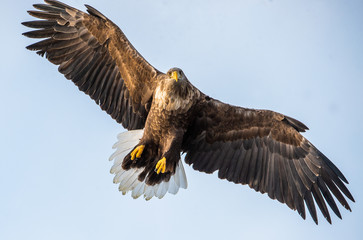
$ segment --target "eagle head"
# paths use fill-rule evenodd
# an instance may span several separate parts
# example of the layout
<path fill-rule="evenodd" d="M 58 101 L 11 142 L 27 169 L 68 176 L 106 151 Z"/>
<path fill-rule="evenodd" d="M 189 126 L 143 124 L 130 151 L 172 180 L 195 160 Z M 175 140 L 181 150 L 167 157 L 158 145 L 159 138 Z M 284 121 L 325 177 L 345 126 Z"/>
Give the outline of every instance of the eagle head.
<path fill-rule="evenodd" d="M 178 108 L 183 105 L 187 109 L 189 108 L 191 103 L 193 103 L 192 99 L 199 97 L 200 93 L 189 81 L 182 70 L 179 68 L 175 67 L 168 70 L 164 79 L 164 81 L 160 81 L 161 86 L 160 87 L 161 92 L 164 92 L 164 94 L 156 94 L 164 103 L 168 101 L 176 105 L 169 108 Z"/>
<path fill-rule="evenodd" d="M 176 83 L 182 83 L 186 81 L 187 81 L 187 79 L 185 75 L 181 69 L 176 67 L 169 69 L 167 73 L 168 78 L 176 81 Z"/>

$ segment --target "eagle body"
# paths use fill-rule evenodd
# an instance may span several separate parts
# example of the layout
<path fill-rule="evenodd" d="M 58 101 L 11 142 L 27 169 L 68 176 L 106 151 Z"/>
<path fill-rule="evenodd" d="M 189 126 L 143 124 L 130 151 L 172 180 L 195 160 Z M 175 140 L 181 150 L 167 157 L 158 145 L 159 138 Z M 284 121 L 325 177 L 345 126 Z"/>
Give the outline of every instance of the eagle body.
<path fill-rule="evenodd" d="M 137 146 L 144 145 L 146 152 L 136 161 L 131 160 L 131 155 L 132 151 L 128 154 L 123 162 L 122 167 L 127 170 L 131 168 L 138 168 L 147 166 L 138 179 L 142 182 L 147 175 L 146 183 L 152 185 L 157 184 L 170 178 L 170 175 L 175 173 L 176 166 L 180 159 L 180 154 L 185 132 L 189 125 L 195 115 L 196 108 L 195 107 L 197 102 L 200 101 L 201 92 L 188 81 L 181 69 L 173 68 L 169 71 L 178 71 L 182 78 L 177 81 L 165 75 L 161 75 L 157 84 L 150 109 L 145 124 L 143 136 Z M 154 172 L 154 167 L 160 158 L 161 160 L 164 156 L 166 159 L 166 174 L 158 174 Z"/>
<path fill-rule="evenodd" d="M 307 209 L 315 222 L 318 223 L 316 205 L 329 223 L 332 223 L 328 206 L 341 219 L 341 215 L 336 200 L 347 210 L 352 211 L 346 199 L 354 202 L 354 198 L 347 188 L 348 181 L 340 170 L 308 140 L 301 134 L 309 129 L 298 120 L 273 111 L 251 109 L 230 105 L 209 97 L 191 84 L 181 69 L 172 67 L 167 73 L 161 72 L 148 63 L 132 45 L 118 26 L 93 7 L 86 5 L 87 13 L 55 0 L 45 0 L 45 4 L 33 4 L 35 9 L 27 12 L 38 20 L 24 22 L 23 25 L 36 29 L 22 34 L 30 38 L 43 39 L 26 47 L 45 57 L 52 63 L 59 66 L 58 70 L 82 91 L 89 96 L 105 111 L 128 131 L 120 133 L 113 147 L 115 151 L 109 159 L 114 161 L 110 172 L 115 175 L 113 180 L 124 195 L 129 191 L 134 199 L 143 196 L 147 201 L 153 197 L 161 198 L 167 193 L 176 194 L 180 188 L 187 188 L 187 181 L 180 153 L 185 153 L 184 161 L 198 171 L 209 173 L 218 172 L 218 177 L 237 184 L 247 185 L 253 189 L 285 204 L 305 219 Z"/>

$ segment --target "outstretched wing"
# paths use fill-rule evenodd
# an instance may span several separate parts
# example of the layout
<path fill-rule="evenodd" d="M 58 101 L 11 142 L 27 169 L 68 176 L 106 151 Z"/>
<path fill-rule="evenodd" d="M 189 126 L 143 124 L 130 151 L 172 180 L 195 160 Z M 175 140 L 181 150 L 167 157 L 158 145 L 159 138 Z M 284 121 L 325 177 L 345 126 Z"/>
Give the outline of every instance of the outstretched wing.
<path fill-rule="evenodd" d="M 25 36 L 33 38 L 47 38 L 27 47 L 27 49 L 36 51 L 41 56 L 45 55 L 48 60 L 54 64 L 59 65 L 59 71 L 64 74 L 66 78 L 72 80 L 78 87 L 82 91 L 89 95 L 104 110 L 113 118 L 129 130 L 143 128 L 154 88 L 154 83 L 157 79 L 159 72 L 146 61 L 129 42 L 123 33 L 116 25 L 95 9 L 86 5 L 88 14 L 60 2 L 52 0 L 45 0 L 46 4 L 37 4 L 33 5 L 38 11 L 28 11 L 29 14 L 42 20 L 24 22 L 23 25 L 37 30 L 24 33 Z"/>
<path fill-rule="evenodd" d="M 210 173 L 218 170 L 218 177 L 236 183 L 247 184 L 252 188 L 262 193 L 268 193 L 269 198 L 276 199 L 282 203 L 286 203 L 291 209 L 296 210 L 305 219 L 305 203 L 314 221 L 318 223 L 314 200 L 327 220 L 331 224 L 331 220 L 326 202 L 340 219 L 341 215 L 331 194 L 347 209 L 351 210 L 342 193 L 354 202 L 353 198 L 343 182 L 348 183 L 346 179 L 336 166 L 304 137 L 298 132 L 304 132 L 307 128 L 304 124 L 294 119 L 272 111 L 247 109 L 229 105 L 206 97 L 197 107 L 197 116 L 189 128 L 184 139 L 183 150 L 186 154 L 185 159 L 186 163 L 191 164 L 195 170 Z"/>

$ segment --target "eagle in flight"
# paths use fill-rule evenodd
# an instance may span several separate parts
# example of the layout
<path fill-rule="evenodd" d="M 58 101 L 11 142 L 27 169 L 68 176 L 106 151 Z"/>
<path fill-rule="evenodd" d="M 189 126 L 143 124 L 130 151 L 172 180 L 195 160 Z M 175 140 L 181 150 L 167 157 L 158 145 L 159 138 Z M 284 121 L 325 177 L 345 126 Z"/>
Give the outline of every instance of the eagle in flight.
<path fill-rule="evenodd" d="M 218 171 L 218 177 L 238 184 L 247 185 L 257 191 L 264 193 L 295 210 L 305 219 L 305 203 L 315 223 L 318 223 L 315 203 L 330 224 L 331 219 L 327 206 L 341 219 L 341 215 L 332 195 L 347 209 L 352 211 L 344 195 L 354 203 L 354 199 L 344 183 L 349 183 L 340 170 L 322 153 L 299 133 L 308 129 L 304 124 L 295 119 L 273 111 L 249 109 L 230 105 L 209 97 L 192 85 L 182 70 L 178 68 L 171 68 L 166 74 L 158 70 L 148 63 L 132 45 L 121 30 L 110 20 L 91 6 L 86 5 L 88 14 L 65 4 L 54 0 L 45 0 L 45 4 L 33 4 L 36 9 L 27 12 L 40 20 L 22 22 L 25 26 L 36 29 L 25 33 L 27 37 L 44 39 L 27 47 L 59 67 L 59 71 L 93 99 L 97 104 L 128 131 L 120 134 L 114 147 L 116 151 L 110 158 L 114 163 L 110 172 L 115 174 L 114 183 L 119 183 L 119 190 L 124 194 L 130 191 L 134 199 L 142 195 L 148 200 L 154 196 L 161 198 L 168 192 L 176 194 L 180 188 L 187 188 L 187 182 L 181 158 L 181 153 L 186 153 L 184 161 L 196 170 L 207 173 Z"/>

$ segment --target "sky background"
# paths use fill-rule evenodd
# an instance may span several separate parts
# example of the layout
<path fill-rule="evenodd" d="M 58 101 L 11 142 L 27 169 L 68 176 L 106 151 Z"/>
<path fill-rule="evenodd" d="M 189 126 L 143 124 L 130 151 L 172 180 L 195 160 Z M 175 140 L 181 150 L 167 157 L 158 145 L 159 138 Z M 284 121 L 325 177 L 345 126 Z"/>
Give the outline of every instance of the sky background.
<path fill-rule="evenodd" d="M 67 0 L 68 4 L 84 10 L 84 3 L 94 6 L 118 25 L 136 48 L 152 65 L 164 72 L 175 66 L 181 67 L 191 82 L 205 93 L 224 102 L 251 108 L 270 109 L 301 120 L 311 129 L 304 135 L 339 167 L 350 182 L 348 186 L 357 203 L 351 203 L 352 213 L 340 207 L 343 221 L 332 214 L 333 225 L 328 224 L 319 212 L 319 227 L 308 215 L 306 221 L 286 206 L 246 187 L 219 180 L 217 176 L 196 172 L 189 166 L 185 167 L 189 185 L 187 190 L 181 189 L 177 195 L 166 195 L 162 200 L 154 199 L 147 202 L 141 198 L 134 201 L 129 194 L 123 197 L 112 182 L 113 175 L 108 172 L 112 164 L 108 161 L 117 134 L 124 130 L 91 100 L 57 72 L 57 67 L 24 48 L 35 41 L 23 37 L 21 33 L 29 30 L 20 22 L 34 20 L 25 12 L 41 1 L 28 0 L 14 1 L 6 0 L 2 2 L 1 26 L 0 93 L 1 114 L 0 121 L 0 239 L 54 240 L 135 239 L 362 239 L 363 195 L 362 159 L 363 115 L 363 1 L 311 0 L 248 0 L 202 1 L 192 0 L 178 1 L 154 0 L 125 1 Z"/>

